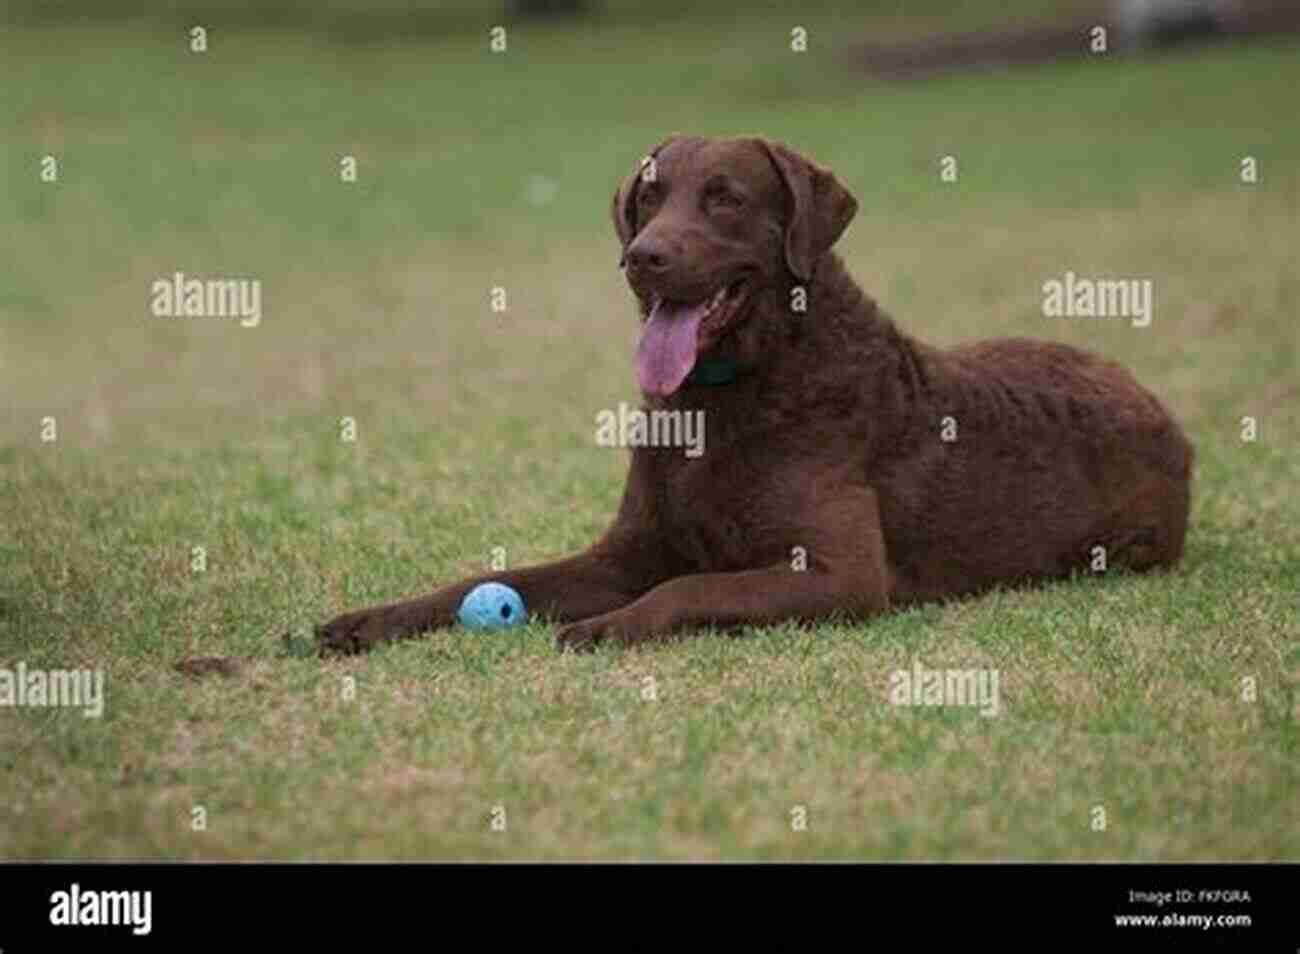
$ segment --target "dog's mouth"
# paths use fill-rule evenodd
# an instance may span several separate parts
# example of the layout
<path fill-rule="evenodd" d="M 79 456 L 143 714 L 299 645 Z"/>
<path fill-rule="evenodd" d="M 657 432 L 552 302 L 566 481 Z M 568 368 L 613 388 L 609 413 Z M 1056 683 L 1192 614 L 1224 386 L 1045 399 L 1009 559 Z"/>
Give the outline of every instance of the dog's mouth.
<path fill-rule="evenodd" d="M 747 276 L 741 276 L 722 285 L 708 297 L 694 302 L 683 302 L 660 296 L 652 296 L 650 312 L 643 325 L 636 358 L 639 383 L 645 393 L 667 396 L 677 391 L 693 369 L 699 354 L 712 346 L 725 328 L 735 319 L 748 300 L 752 285 Z"/>

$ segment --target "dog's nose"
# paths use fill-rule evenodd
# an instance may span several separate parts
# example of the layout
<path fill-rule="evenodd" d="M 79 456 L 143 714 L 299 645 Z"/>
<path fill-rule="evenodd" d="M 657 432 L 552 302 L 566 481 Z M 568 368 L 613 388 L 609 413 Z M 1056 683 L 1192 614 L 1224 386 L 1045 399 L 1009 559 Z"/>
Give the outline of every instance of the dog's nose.
<path fill-rule="evenodd" d="M 635 273 L 650 274 L 660 274 L 667 271 L 671 266 L 672 254 L 666 243 L 657 239 L 648 239 L 643 236 L 637 238 L 626 251 L 624 261 L 627 267 Z"/>

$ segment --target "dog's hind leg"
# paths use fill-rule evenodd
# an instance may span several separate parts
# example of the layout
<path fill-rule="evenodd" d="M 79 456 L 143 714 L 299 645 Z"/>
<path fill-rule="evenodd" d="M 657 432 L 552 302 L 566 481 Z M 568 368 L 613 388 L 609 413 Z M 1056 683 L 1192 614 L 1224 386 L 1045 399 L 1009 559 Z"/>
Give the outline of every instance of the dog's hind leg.
<path fill-rule="evenodd" d="M 1096 548 L 1101 546 L 1106 567 L 1122 566 L 1138 572 L 1175 564 L 1181 558 L 1187 526 L 1190 490 L 1188 480 L 1177 481 L 1162 474 L 1151 474 L 1141 482 L 1140 488 L 1112 509 L 1088 536 L 1084 552 L 1095 562 Z"/>

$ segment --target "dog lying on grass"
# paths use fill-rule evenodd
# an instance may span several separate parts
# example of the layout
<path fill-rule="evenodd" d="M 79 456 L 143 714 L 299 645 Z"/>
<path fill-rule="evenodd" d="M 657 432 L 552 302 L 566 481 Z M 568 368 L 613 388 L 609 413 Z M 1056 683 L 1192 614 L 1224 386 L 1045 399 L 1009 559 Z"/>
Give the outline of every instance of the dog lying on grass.
<path fill-rule="evenodd" d="M 971 594 L 996 585 L 1060 577 L 1104 565 L 1142 570 L 1174 564 L 1181 555 L 1187 523 L 1193 451 L 1178 425 L 1157 399 L 1114 362 L 1063 344 L 1021 339 L 992 340 L 941 351 L 906 336 L 855 283 L 831 248 L 854 217 L 858 204 L 832 173 L 777 142 L 673 137 L 655 147 L 614 195 L 613 214 L 627 279 L 640 305 L 642 327 L 636 367 L 647 410 L 704 412 L 708 451 L 692 456 L 672 447 L 635 447 L 621 505 L 608 531 L 583 553 L 551 563 L 475 577 L 418 598 L 345 614 L 316 629 L 320 651 L 355 651 L 452 624 L 465 593 L 491 579 L 516 589 L 530 611 L 560 621 L 559 647 L 577 649 L 609 642 L 637 644 L 708 626 L 760 625 L 840 614 L 861 619 L 903 605 Z"/>

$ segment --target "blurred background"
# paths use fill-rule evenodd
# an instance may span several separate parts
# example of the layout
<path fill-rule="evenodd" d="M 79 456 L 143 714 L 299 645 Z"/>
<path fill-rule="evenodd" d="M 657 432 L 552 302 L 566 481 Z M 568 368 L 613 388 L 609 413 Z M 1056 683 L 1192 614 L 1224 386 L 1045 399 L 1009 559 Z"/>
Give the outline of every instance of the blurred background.
<path fill-rule="evenodd" d="M 1236 351 L 1259 345 L 1258 332 L 1224 339 L 1217 357 L 1195 336 L 1251 317 L 1256 326 L 1295 298 L 1295 278 L 1271 266 L 1288 253 L 1296 199 L 1296 35 L 1283 29 L 1294 10 L 1266 4 L 1149 0 L 1110 7 L 1068 0 L 965 2 L 639 5 L 626 0 L 511 0 L 507 3 L 205 0 L 201 2 L 16 2 L 4 33 L 0 263 L 6 387 L 0 427 L 9 438 L 28 432 L 37 412 L 71 414 L 67 439 L 92 443 L 151 430 L 185 442 L 199 414 L 258 420 L 333 401 L 367 402 L 391 387 L 444 412 L 475 406 L 517 415 L 520 405 L 495 401 L 503 387 L 536 386 L 550 396 L 549 370 L 569 387 L 599 382 L 573 409 L 626 390 L 631 318 L 618 273 L 607 208 L 615 183 L 665 133 L 762 134 L 787 141 L 833 168 L 859 198 L 862 210 L 841 247 L 864 284 L 913 331 L 945 338 L 1006 333 L 1077 334 L 1166 363 L 1186 406 L 1205 398 L 1207 361 L 1224 387 L 1237 372 L 1261 380 Z M 1145 338 L 1108 326 L 1046 328 L 1039 312 L 1040 284 L 1066 270 L 1154 278 L 1160 319 Z M 151 281 L 177 272 L 261 278 L 267 315 L 257 330 L 152 319 L 145 308 Z M 1280 374 L 1295 357 L 1288 346 L 1255 357 Z M 1244 156 L 1259 159 L 1260 183 L 1245 185 L 1238 174 Z M 494 287 L 510 293 L 505 314 L 487 307 Z M 39 178 L 44 157 L 58 159 L 58 182 Z M 940 181 L 942 157 L 956 159 L 957 181 Z M 344 157 L 356 159 L 356 182 L 342 181 Z M 1108 31 L 1101 52 L 1089 48 L 1097 25 Z M 194 28 L 203 28 L 205 51 L 191 50 Z"/>

